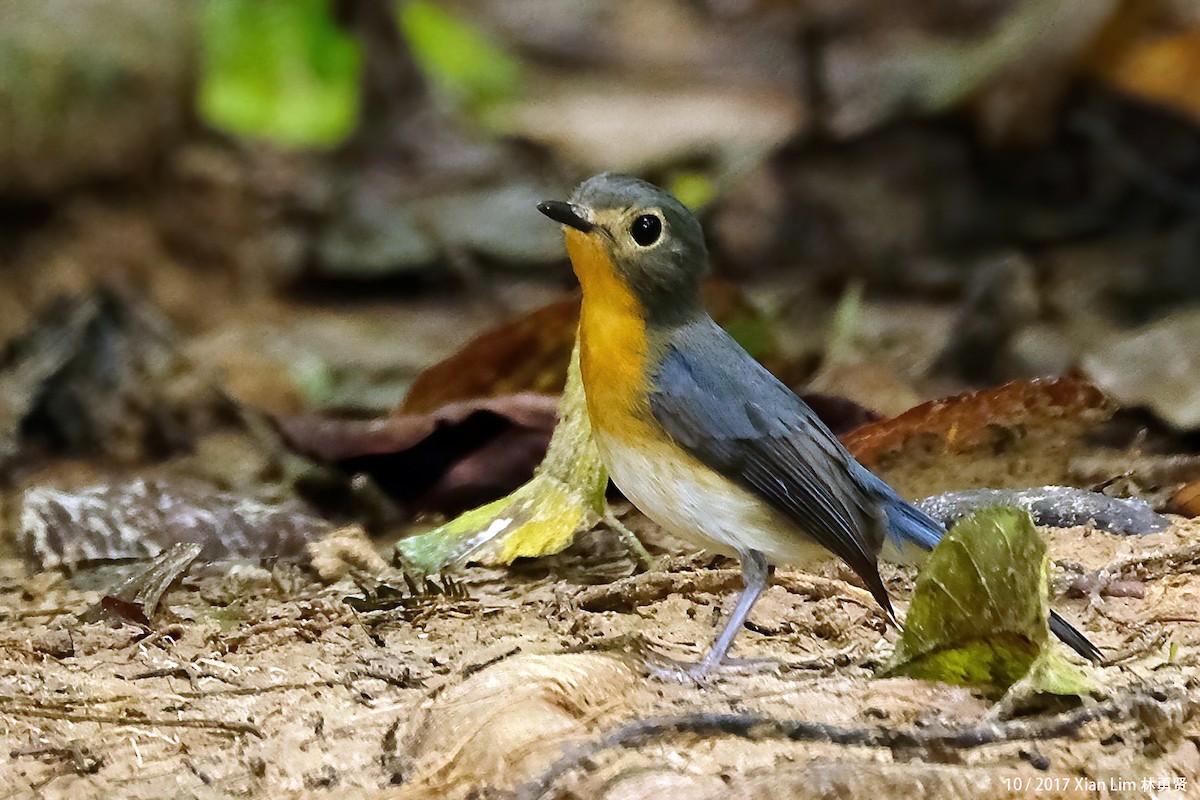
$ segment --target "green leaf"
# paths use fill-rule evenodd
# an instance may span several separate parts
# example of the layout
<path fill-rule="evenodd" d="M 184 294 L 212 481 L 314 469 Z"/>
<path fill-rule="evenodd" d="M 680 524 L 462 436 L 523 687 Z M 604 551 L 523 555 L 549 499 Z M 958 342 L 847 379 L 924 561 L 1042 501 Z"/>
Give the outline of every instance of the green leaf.
<path fill-rule="evenodd" d="M 465 21 L 430 0 L 402 0 L 398 5 L 398 21 L 415 59 L 429 80 L 448 97 L 475 110 L 500 102 L 513 99 L 524 82 L 523 71 L 518 61 Z"/>
<path fill-rule="evenodd" d="M 237 135 L 267 139 L 292 147 L 324 147 L 336 145 L 352 132 L 358 119 L 359 95 L 358 87 L 362 56 L 356 41 L 335 24 L 328 0 L 205 0 L 200 14 L 203 55 L 199 92 L 199 110 L 211 126 Z"/>
<path fill-rule="evenodd" d="M 717 192 L 716 184 L 708 175 L 697 171 L 684 170 L 672 174 L 667 182 L 667 189 L 689 208 L 697 211 L 702 209 L 715 199 Z"/>
<path fill-rule="evenodd" d="M 1056 658 L 1050 649 L 1048 579 L 1049 559 L 1044 545 L 1027 513 L 1010 507 L 982 510 L 958 522 L 931 553 L 918 576 L 905 627 L 891 662 L 883 668 L 883 676 L 902 675 L 929 680 L 1006 689 L 1027 676 L 1036 691 L 1074 695 L 1086 690 L 1087 680 L 1068 663 Z"/>

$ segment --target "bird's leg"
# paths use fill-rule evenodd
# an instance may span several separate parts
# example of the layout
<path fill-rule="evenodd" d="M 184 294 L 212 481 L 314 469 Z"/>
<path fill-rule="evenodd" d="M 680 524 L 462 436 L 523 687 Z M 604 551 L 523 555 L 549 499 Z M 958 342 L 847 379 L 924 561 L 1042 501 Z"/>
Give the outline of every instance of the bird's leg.
<path fill-rule="evenodd" d="M 740 560 L 744 586 L 735 606 L 707 654 L 697 666 L 695 672 L 697 677 L 705 675 L 713 668 L 721 664 L 738 633 L 739 633 L 755 603 L 768 586 L 771 570 L 765 556 L 760 551 L 748 550 L 741 554 Z"/>
<path fill-rule="evenodd" d="M 657 653 L 646 661 L 651 673 L 665 680 L 701 680 L 723 663 L 730 664 L 725 657 L 738 633 L 744 624 L 753 606 L 768 584 L 773 569 L 762 553 L 753 550 L 742 553 L 740 558 L 744 584 L 744 588 L 720 632 L 704 658 L 699 662 L 680 662 Z M 761 666 L 761 661 L 738 662 L 738 667 Z M 773 662 L 767 662 L 766 666 L 774 670 L 779 665 Z"/>

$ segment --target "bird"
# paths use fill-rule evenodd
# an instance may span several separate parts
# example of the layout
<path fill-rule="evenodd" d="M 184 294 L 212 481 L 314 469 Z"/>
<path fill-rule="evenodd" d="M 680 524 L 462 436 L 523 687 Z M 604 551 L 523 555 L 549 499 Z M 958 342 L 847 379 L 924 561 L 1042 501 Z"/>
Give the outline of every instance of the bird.
<path fill-rule="evenodd" d="M 582 182 L 567 201 L 539 202 L 537 210 L 562 226 L 566 251 L 582 289 L 579 340 L 581 376 L 595 443 L 612 482 L 637 509 L 665 530 L 701 547 L 737 557 L 745 586 L 707 653 L 684 671 L 699 679 L 726 663 L 729 649 L 778 564 L 807 570 L 832 555 L 842 559 L 859 578 L 894 625 L 897 621 L 877 564 L 880 557 L 911 562 L 934 548 L 945 532 L 944 526 L 899 496 L 889 485 L 858 463 L 808 405 L 753 358 L 707 314 L 699 290 L 709 263 L 702 227 L 692 212 L 669 192 L 635 177 L 604 172 Z M 1100 650 L 1057 613 L 1051 612 L 1050 629 L 1081 656 L 1097 661 Z"/>

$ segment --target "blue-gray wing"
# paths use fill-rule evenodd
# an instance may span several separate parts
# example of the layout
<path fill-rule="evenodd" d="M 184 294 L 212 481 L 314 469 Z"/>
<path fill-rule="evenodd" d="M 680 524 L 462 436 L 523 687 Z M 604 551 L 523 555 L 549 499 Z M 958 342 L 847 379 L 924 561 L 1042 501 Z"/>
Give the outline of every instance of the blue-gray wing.
<path fill-rule="evenodd" d="M 752 492 L 794 523 L 799 530 L 845 561 L 861 578 L 881 606 L 891 614 L 890 601 L 878 572 L 876 556 L 883 542 L 885 527 L 878 504 L 854 478 L 858 465 L 830 431 L 800 399 L 746 353 L 710 319 L 680 327 L 674 335 L 660 364 L 649 400 L 653 416 L 672 439 L 701 462 Z"/>

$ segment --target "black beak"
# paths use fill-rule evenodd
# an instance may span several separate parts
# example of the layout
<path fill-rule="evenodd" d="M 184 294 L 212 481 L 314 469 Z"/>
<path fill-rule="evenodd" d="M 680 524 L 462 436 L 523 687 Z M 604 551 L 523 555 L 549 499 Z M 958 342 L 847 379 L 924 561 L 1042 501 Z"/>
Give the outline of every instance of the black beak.
<path fill-rule="evenodd" d="M 551 219 L 561 224 L 569 226 L 584 233 L 591 233 L 595 226 L 580 215 L 575 205 L 561 201 L 546 201 L 538 204 L 538 210 Z"/>

